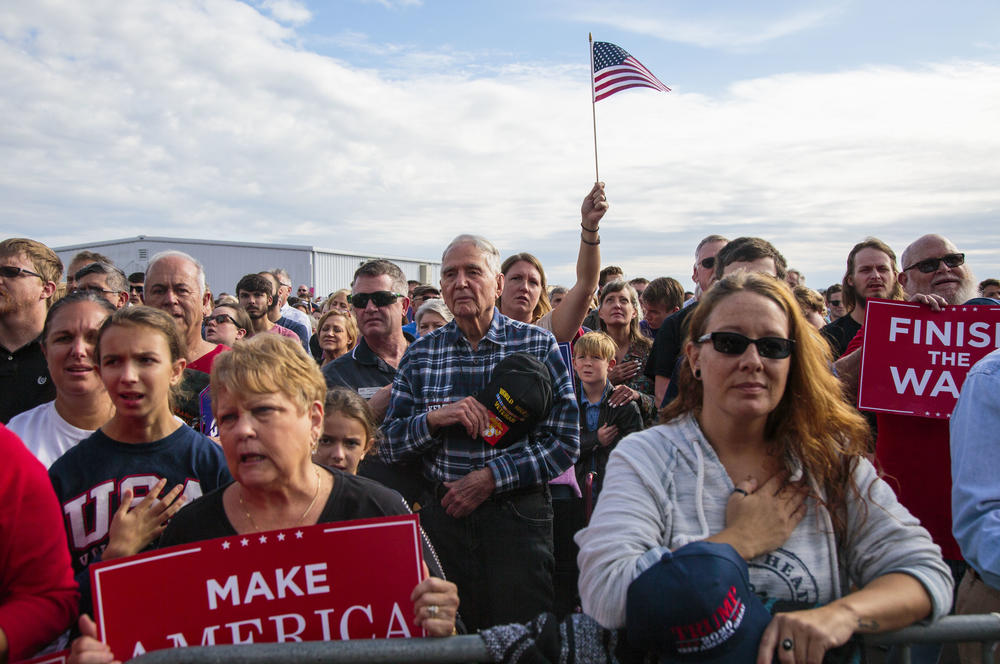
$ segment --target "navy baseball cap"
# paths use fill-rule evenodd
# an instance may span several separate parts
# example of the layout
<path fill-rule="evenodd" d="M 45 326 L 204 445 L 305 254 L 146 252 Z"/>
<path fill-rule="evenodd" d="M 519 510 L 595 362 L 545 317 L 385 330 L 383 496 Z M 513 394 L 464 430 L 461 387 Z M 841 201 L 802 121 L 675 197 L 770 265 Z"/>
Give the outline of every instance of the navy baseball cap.
<path fill-rule="evenodd" d="M 746 563 L 729 544 L 708 542 L 694 542 L 663 555 L 659 561 L 632 581 L 627 591 L 626 622 L 628 641 L 632 646 L 657 653 L 667 662 L 755 662 L 760 640 L 772 616 L 750 587 Z"/>
<path fill-rule="evenodd" d="M 525 437 L 548 415 L 553 403 L 553 389 L 551 376 L 545 364 L 535 356 L 524 352 L 518 352 L 507 356 L 495 365 L 489 384 L 474 397 L 489 411 L 489 428 L 483 434 L 484 441 L 497 448 L 503 448 Z"/>

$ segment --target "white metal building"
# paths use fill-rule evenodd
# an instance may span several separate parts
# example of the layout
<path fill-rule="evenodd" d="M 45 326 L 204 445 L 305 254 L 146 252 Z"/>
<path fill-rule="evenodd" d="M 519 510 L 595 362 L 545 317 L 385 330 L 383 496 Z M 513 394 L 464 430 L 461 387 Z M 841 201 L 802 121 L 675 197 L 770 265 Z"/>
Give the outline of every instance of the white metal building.
<path fill-rule="evenodd" d="M 355 270 L 361 263 L 374 258 L 385 258 L 397 264 L 408 278 L 437 285 L 440 275 L 440 261 L 341 252 L 304 245 L 289 245 L 253 243 L 145 236 L 58 247 L 54 249 L 66 267 L 78 251 L 87 250 L 98 252 L 108 257 L 127 274 L 145 270 L 150 258 L 160 251 L 179 250 L 196 258 L 205 268 L 207 281 L 214 296 L 224 291 L 235 295 L 235 285 L 244 274 L 282 267 L 289 272 L 293 286 L 293 296 L 298 285 L 303 283 L 314 289 L 317 295 L 325 297 L 334 290 L 349 287 Z"/>

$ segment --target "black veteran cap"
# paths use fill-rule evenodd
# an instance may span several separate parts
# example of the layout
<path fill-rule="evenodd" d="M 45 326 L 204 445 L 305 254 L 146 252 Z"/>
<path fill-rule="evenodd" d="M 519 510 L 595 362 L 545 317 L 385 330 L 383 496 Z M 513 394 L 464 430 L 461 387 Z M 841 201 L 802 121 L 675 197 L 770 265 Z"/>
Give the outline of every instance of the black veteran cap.
<path fill-rule="evenodd" d="M 545 418 L 552 407 L 553 395 L 552 381 L 547 366 L 532 354 L 520 352 L 507 356 L 494 367 L 492 378 L 488 385 L 476 395 L 476 399 L 485 406 L 489 413 L 490 426 L 483 433 L 483 438 L 494 447 L 503 448 L 527 436 L 541 420 Z"/>

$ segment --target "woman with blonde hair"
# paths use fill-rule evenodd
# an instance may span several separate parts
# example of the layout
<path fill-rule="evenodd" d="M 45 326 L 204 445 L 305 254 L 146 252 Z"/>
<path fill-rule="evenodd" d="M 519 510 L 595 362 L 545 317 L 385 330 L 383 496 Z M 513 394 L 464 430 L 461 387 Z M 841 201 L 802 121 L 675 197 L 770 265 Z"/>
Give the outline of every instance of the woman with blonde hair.
<path fill-rule="evenodd" d="M 608 628 L 625 624 L 625 599 L 629 582 L 668 552 L 700 540 L 729 544 L 749 564 L 751 585 L 774 615 L 760 640 L 758 661 L 820 661 L 826 651 L 846 643 L 855 632 L 882 632 L 947 613 L 951 604 L 952 579 L 927 531 L 906 511 L 863 454 L 869 434 L 863 418 L 842 399 L 838 380 L 829 372 L 830 350 L 817 331 L 805 321 L 788 286 L 769 276 L 741 272 L 724 278 L 705 294 L 691 318 L 680 374 L 679 397 L 662 412 L 660 425 L 624 438 L 610 457 L 601 498 L 588 528 L 578 534 L 582 609 Z"/>
<path fill-rule="evenodd" d="M 653 381 L 645 375 L 644 370 L 653 343 L 640 331 L 640 308 L 638 295 L 632 286 L 623 281 L 613 281 L 606 284 L 600 294 L 597 311 L 600 329 L 611 337 L 617 345 L 616 364 L 609 372 L 608 379 L 617 387 L 609 399 L 609 405 L 618 407 L 631 401 L 636 401 L 646 426 L 653 424 L 658 413 L 653 394 L 654 390 Z"/>
<path fill-rule="evenodd" d="M 357 343 L 360 335 L 356 321 L 351 313 L 331 308 L 320 317 L 316 334 L 322 354 L 319 365 L 323 366 L 350 351 Z"/>
<path fill-rule="evenodd" d="M 509 257 L 502 263 L 500 272 L 504 275 L 504 285 L 497 303 L 500 313 L 518 321 L 537 325 L 553 332 L 558 342 L 570 342 L 579 335 L 580 327 L 590 308 L 591 294 L 597 286 L 600 267 L 599 236 L 599 223 L 608 209 L 603 183 L 596 183 L 583 202 L 581 209 L 581 232 L 579 252 L 576 267 L 577 281 L 565 295 L 558 309 L 553 309 L 549 301 L 545 273 L 539 259 L 529 253 L 519 253 Z"/>

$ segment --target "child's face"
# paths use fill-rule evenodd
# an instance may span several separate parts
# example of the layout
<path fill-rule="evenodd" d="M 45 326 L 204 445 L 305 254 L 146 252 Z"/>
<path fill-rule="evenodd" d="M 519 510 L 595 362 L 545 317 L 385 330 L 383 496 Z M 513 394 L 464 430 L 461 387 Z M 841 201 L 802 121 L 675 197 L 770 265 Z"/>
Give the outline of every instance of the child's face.
<path fill-rule="evenodd" d="M 574 369 L 583 384 L 599 384 L 604 385 L 607 381 L 608 371 L 614 363 L 614 359 L 608 360 L 593 354 L 579 353 L 574 356 L 573 363 Z"/>
<path fill-rule="evenodd" d="M 324 419 L 323 432 L 318 442 L 318 447 L 313 456 L 314 462 L 334 467 L 350 474 L 357 474 L 358 466 L 371 446 L 371 442 L 367 437 L 365 428 L 359 420 L 346 416 L 336 410 L 327 414 Z"/>

